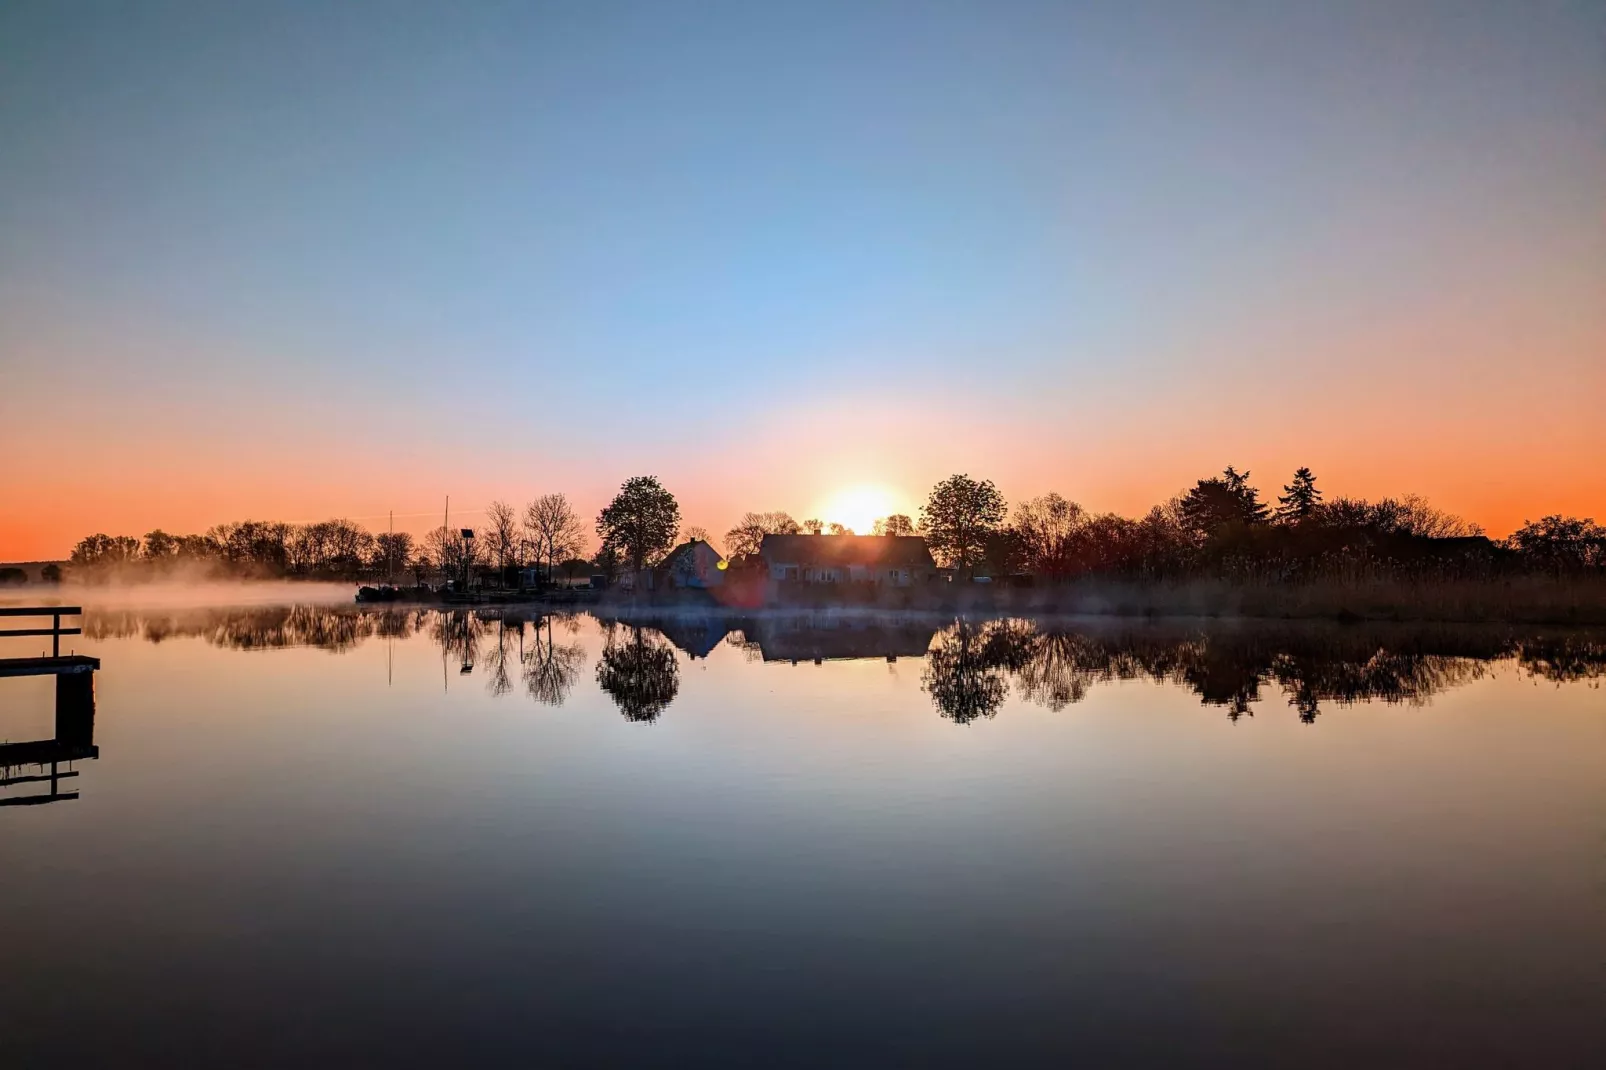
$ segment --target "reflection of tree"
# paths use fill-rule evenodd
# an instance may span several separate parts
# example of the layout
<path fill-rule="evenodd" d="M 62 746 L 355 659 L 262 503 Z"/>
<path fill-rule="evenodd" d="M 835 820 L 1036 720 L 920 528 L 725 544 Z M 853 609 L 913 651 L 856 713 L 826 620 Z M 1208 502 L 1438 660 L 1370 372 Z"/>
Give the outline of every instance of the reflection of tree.
<path fill-rule="evenodd" d="M 1537 637 L 1520 643 L 1518 655 L 1521 667 L 1531 675 L 1557 683 L 1597 679 L 1606 673 L 1606 638 L 1598 634 L 1575 633 Z"/>
<path fill-rule="evenodd" d="M 1018 662 L 1024 634 L 1000 621 L 979 625 L 962 620 L 941 633 L 928 656 L 921 683 L 944 716 L 960 724 L 968 724 L 981 717 L 992 717 L 1008 693 L 1007 669 Z"/>
<path fill-rule="evenodd" d="M 479 655 L 481 642 L 486 629 L 486 624 L 472 612 L 439 612 L 434 615 L 430 628 L 430 637 L 442 650 L 446 658 L 458 661 L 462 673 L 470 673 Z"/>
<path fill-rule="evenodd" d="M 407 637 L 421 625 L 423 610 L 388 607 L 377 610 L 348 606 L 302 605 L 221 609 L 205 608 L 163 611 L 89 610 L 83 623 L 86 636 L 96 639 L 143 637 L 152 644 L 179 637 L 200 638 L 212 645 L 240 650 L 316 647 L 334 652 L 348 651 L 369 637 Z"/>
<path fill-rule="evenodd" d="M 523 653 L 523 677 L 527 692 L 534 701 L 553 706 L 561 706 L 577 681 L 584 654 L 583 647 L 577 643 L 559 643 L 555 636 L 553 618 L 549 616 L 535 621 L 529 641 Z"/>
<path fill-rule="evenodd" d="M 1090 659 L 1086 637 L 1074 633 L 1050 632 L 1036 636 L 1027 656 L 1016 676 L 1016 682 L 1023 697 L 1056 711 L 1083 700 L 1096 678 L 1096 667 L 1104 660 L 1096 655 Z"/>
<path fill-rule="evenodd" d="M 1421 705 L 1434 695 L 1482 677 L 1492 660 L 1518 657 L 1529 671 L 1558 679 L 1599 676 L 1606 667 L 1606 646 L 1598 638 L 1574 635 L 1558 640 L 1514 640 L 1510 635 L 1486 630 L 1386 628 L 1376 630 L 1311 626 L 1296 629 L 1247 626 L 1178 629 L 1152 624 L 1125 631 L 1071 630 L 1019 621 L 995 621 L 980 625 L 963 621 L 942 633 L 927 662 L 924 685 L 944 714 L 962 723 L 994 714 L 1003 701 L 1003 674 L 1011 673 L 1022 697 L 1056 710 L 1082 700 L 1096 682 L 1138 679 L 1188 687 L 1207 705 L 1224 706 L 1233 722 L 1248 714 L 1267 684 L 1279 684 L 1303 722 L 1314 723 L 1323 702 L 1348 704 L 1365 701 Z"/>
<path fill-rule="evenodd" d="M 628 721 L 653 721 L 672 701 L 679 690 L 678 663 L 673 648 L 661 638 L 648 636 L 648 630 L 627 624 L 622 628 L 631 634 L 623 643 L 614 642 L 615 628 L 607 628 L 609 638 L 596 668 L 596 678 L 602 689 L 611 695 Z"/>
<path fill-rule="evenodd" d="M 1273 655 L 1256 647 L 1206 642 L 1182 668 L 1180 674 L 1181 680 L 1197 692 L 1205 704 L 1227 706 L 1229 719 L 1235 722 L 1245 714 L 1251 714 L 1250 704 L 1259 700 L 1261 684 L 1269 672 Z"/>
<path fill-rule="evenodd" d="M 486 660 L 488 669 L 487 688 L 491 695 L 498 697 L 510 693 L 513 686 L 509 667 L 517 660 L 517 645 L 522 636 L 524 622 L 499 619 L 496 624 L 494 641 Z"/>

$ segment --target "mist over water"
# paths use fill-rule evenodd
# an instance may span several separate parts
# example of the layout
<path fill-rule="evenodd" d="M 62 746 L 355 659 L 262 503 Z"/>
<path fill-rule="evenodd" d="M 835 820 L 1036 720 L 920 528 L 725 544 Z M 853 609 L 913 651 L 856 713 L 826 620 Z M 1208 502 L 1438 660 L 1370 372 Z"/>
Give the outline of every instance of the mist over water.
<path fill-rule="evenodd" d="M 151 610 L 299 605 L 335 606 L 351 604 L 356 584 L 279 580 L 219 580 L 207 577 L 189 579 L 179 574 L 130 582 L 112 577 L 98 583 L 69 583 L 58 586 L 23 588 L 0 592 L 0 605 L 48 606 L 58 604 L 75 605 L 94 610 L 127 609 Z"/>

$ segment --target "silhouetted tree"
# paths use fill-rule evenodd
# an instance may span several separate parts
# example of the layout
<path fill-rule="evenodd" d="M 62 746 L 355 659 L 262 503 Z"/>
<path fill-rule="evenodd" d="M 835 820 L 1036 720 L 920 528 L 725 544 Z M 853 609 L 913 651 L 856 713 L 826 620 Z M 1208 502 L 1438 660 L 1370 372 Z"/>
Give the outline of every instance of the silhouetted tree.
<path fill-rule="evenodd" d="M 59 584 L 62 578 L 62 571 L 59 565 L 53 563 L 49 563 L 42 567 L 40 574 L 41 582 L 52 585 Z"/>
<path fill-rule="evenodd" d="M 515 568 L 522 565 L 524 542 L 520 535 L 518 515 L 513 506 L 497 499 L 488 505 L 485 512 L 486 522 L 482 533 L 485 544 L 485 551 L 491 564 L 504 576 L 510 567 Z"/>
<path fill-rule="evenodd" d="M 694 525 L 684 528 L 679 537 L 682 542 L 700 541 L 711 544 L 710 536 L 706 528 L 699 526 Z"/>
<path fill-rule="evenodd" d="M 768 534 L 797 534 L 801 529 L 799 524 L 788 514 L 782 511 L 772 511 L 759 513 L 747 512 L 740 522 L 725 534 L 725 554 L 734 559 L 757 554 L 764 536 Z"/>
<path fill-rule="evenodd" d="M 915 527 L 911 518 L 903 514 L 892 514 L 875 521 L 872 531 L 873 535 L 900 537 L 912 536 L 915 532 Z"/>
<path fill-rule="evenodd" d="M 922 512 L 922 526 L 932 553 L 941 562 L 967 573 L 984 557 L 988 539 L 998 531 L 1005 519 L 1005 501 L 991 481 L 976 481 L 964 474 L 956 474 L 934 487 Z"/>
<path fill-rule="evenodd" d="M 1587 517 L 1582 518 L 1552 514 L 1543 517 L 1538 521 L 1527 521 L 1507 539 L 1509 545 L 1535 566 L 1558 573 L 1606 566 L 1606 528 Z"/>
<path fill-rule="evenodd" d="M 1238 474 L 1232 466 L 1228 466 L 1221 477 L 1200 480 L 1184 497 L 1181 504 L 1182 517 L 1187 525 L 1201 535 L 1211 535 L 1227 524 L 1256 524 L 1266 519 L 1267 507 L 1259 501 L 1258 492 L 1248 484 L 1249 472 Z"/>
<path fill-rule="evenodd" d="M 1018 531 L 1008 527 L 998 529 L 988 536 L 984 544 L 984 562 L 990 575 L 996 578 L 1005 578 L 1025 571 L 1027 558 L 1023 541 Z"/>
<path fill-rule="evenodd" d="M 246 520 L 240 522 L 217 525 L 208 532 L 207 538 L 217 547 L 218 555 L 236 574 L 281 575 L 287 571 L 289 563 L 289 543 L 295 527 L 287 523 Z"/>
<path fill-rule="evenodd" d="M 544 566 L 545 574 L 550 578 L 558 562 L 578 556 L 584 549 L 584 533 L 582 523 L 563 493 L 552 493 L 541 497 L 527 505 L 524 518 L 526 535 L 534 550 L 536 559 Z"/>
<path fill-rule="evenodd" d="M 156 529 L 146 534 L 143 543 L 143 556 L 147 561 L 160 564 L 168 562 L 178 554 L 178 540 L 160 529 Z"/>
<path fill-rule="evenodd" d="M 1050 493 L 1017 505 L 1012 527 L 1018 536 L 1025 567 L 1035 574 L 1061 579 L 1074 573 L 1077 565 L 1077 534 L 1087 516 L 1081 507 L 1056 493 Z"/>
<path fill-rule="evenodd" d="M 618 548 L 609 543 L 604 542 L 594 560 L 594 565 L 598 573 L 604 576 L 607 583 L 612 584 L 617 580 L 621 567 L 620 554 Z"/>
<path fill-rule="evenodd" d="M 1484 530 L 1480 525 L 1467 521 L 1459 516 L 1436 508 L 1420 495 L 1408 494 L 1398 502 L 1399 528 L 1409 534 L 1425 538 L 1463 538 L 1484 535 Z"/>
<path fill-rule="evenodd" d="M 111 536 L 98 533 L 80 540 L 71 553 L 71 562 L 75 565 L 93 568 L 114 568 L 137 560 L 140 552 L 140 540 L 131 536 Z"/>
<path fill-rule="evenodd" d="M 447 579 L 464 581 L 481 561 L 483 554 L 479 539 L 464 538 L 462 529 L 437 527 L 425 536 L 424 551 L 432 565 Z"/>
<path fill-rule="evenodd" d="M 382 573 L 389 578 L 406 571 L 413 551 L 413 538 L 408 532 L 386 532 L 375 536 L 375 548 L 372 563 L 374 570 Z"/>
<path fill-rule="evenodd" d="M 833 522 L 827 525 L 826 531 L 832 535 L 850 535 L 854 534 L 852 529 L 840 523 Z"/>
<path fill-rule="evenodd" d="M 824 528 L 824 523 L 815 517 L 804 521 L 802 525 L 803 529 L 812 535 L 820 535 Z"/>
<path fill-rule="evenodd" d="M 1323 493 L 1316 487 L 1315 477 L 1310 469 L 1303 466 L 1297 469 L 1290 484 L 1284 486 L 1285 494 L 1278 496 L 1279 505 L 1274 514 L 1278 521 L 1289 524 L 1297 524 L 1310 518 L 1318 508 Z"/>
<path fill-rule="evenodd" d="M 661 554 L 672 548 L 679 525 L 679 509 L 675 498 L 653 476 L 640 476 L 627 480 L 610 504 L 599 514 L 596 529 L 605 546 L 615 547 L 633 574 L 638 574 Z"/>

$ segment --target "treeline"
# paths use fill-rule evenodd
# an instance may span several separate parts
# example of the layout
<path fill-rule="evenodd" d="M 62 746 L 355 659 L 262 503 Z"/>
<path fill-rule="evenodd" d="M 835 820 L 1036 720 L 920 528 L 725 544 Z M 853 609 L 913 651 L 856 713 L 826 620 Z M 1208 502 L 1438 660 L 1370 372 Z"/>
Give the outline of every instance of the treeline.
<path fill-rule="evenodd" d="M 68 570 L 89 582 L 114 576 L 135 579 L 171 576 L 256 579 L 287 578 L 340 581 L 385 580 L 423 582 L 428 578 L 455 578 L 540 568 L 544 575 L 585 574 L 591 565 L 577 556 L 584 551 L 584 531 L 563 493 L 538 497 L 521 511 L 504 502 L 492 502 L 485 511 L 486 522 L 477 528 L 434 528 L 418 543 L 409 532 L 372 532 L 359 523 L 339 518 L 307 524 L 252 520 L 216 525 L 203 534 L 173 535 L 159 529 L 140 536 L 93 534 L 79 541 L 72 551 Z"/>
<path fill-rule="evenodd" d="M 1192 488 L 1136 518 L 1094 513 L 1053 492 L 1018 504 L 1011 514 L 993 483 L 956 474 L 933 489 L 918 525 L 940 563 L 962 571 L 1066 581 L 1085 576 L 1162 579 L 1246 579 L 1282 581 L 1372 578 L 1383 576 L 1472 578 L 1505 572 L 1599 572 L 1606 568 L 1606 529 L 1588 519 L 1553 515 L 1526 524 L 1506 540 L 1489 540 L 1479 526 L 1436 508 L 1417 495 L 1373 501 L 1345 497 L 1326 501 L 1311 470 L 1300 467 L 1271 506 L 1243 473 L 1229 466 L 1221 475 L 1198 480 Z"/>
<path fill-rule="evenodd" d="M 1138 517 L 1092 512 L 1054 492 L 1009 506 L 992 482 L 955 474 L 933 487 L 917 521 L 899 513 L 876 521 L 873 535 L 923 535 L 938 563 L 960 576 L 1065 581 L 1088 577 L 1152 580 L 1220 579 L 1284 582 L 1389 578 L 1470 579 L 1537 573 L 1559 576 L 1606 573 L 1606 528 L 1589 518 L 1549 515 L 1526 523 L 1505 540 L 1490 540 L 1479 526 L 1436 508 L 1417 495 L 1377 500 L 1325 497 L 1310 469 L 1299 468 L 1270 503 L 1243 473 L 1230 466 Z M 679 541 L 709 537 L 701 528 L 681 526 L 677 499 L 651 476 L 627 480 L 593 524 L 601 548 L 591 561 L 582 557 L 587 540 L 583 524 L 563 494 L 544 495 L 519 510 L 504 502 L 491 502 L 478 529 L 437 527 L 416 544 L 409 533 L 374 533 L 344 518 L 301 525 L 251 520 L 217 526 L 202 535 L 88 536 L 75 547 L 70 566 L 89 578 L 128 569 L 155 575 L 184 568 L 215 575 L 345 580 L 510 577 L 534 566 L 542 576 L 576 578 L 594 570 L 612 576 L 655 566 Z M 748 513 L 724 535 L 725 552 L 736 568 L 753 563 L 766 534 L 853 534 L 844 525 L 770 511 Z"/>
<path fill-rule="evenodd" d="M 1138 517 L 1092 512 L 1055 492 L 1017 503 L 1012 511 L 992 482 L 955 474 L 933 488 L 917 522 L 898 514 L 876 521 L 873 535 L 924 535 L 937 563 L 962 575 L 1031 578 L 1053 582 L 1100 576 L 1128 579 L 1249 579 L 1279 581 L 1397 577 L 1475 578 L 1496 573 L 1539 572 L 1561 574 L 1606 571 L 1606 529 L 1591 519 L 1551 515 L 1526 523 L 1506 540 L 1489 540 L 1480 526 L 1438 509 L 1417 495 L 1371 501 L 1355 498 L 1325 499 L 1310 468 L 1299 468 L 1271 505 L 1243 473 L 1230 466 Z M 800 523 L 784 512 L 749 512 L 725 536 L 728 553 L 737 560 L 756 553 L 765 534 L 848 533 L 848 529 L 811 520 Z"/>

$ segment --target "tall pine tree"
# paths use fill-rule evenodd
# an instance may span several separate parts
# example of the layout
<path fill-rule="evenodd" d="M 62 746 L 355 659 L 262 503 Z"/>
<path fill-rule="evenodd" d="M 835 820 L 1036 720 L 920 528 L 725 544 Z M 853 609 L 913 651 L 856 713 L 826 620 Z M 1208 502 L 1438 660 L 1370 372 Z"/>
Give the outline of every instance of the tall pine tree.
<path fill-rule="evenodd" d="M 1291 483 L 1284 487 L 1285 494 L 1278 496 L 1279 505 L 1275 515 L 1279 523 L 1296 524 L 1309 518 L 1319 506 L 1322 494 L 1315 484 L 1315 478 L 1310 468 L 1302 466 L 1295 472 Z"/>
<path fill-rule="evenodd" d="M 1239 473 L 1230 465 L 1220 477 L 1201 480 L 1180 501 L 1181 518 L 1186 526 L 1201 535 L 1211 535 L 1224 525 L 1232 524 L 1253 525 L 1266 520 L 1267 507 L 1259 501 L 1257 490 L 1248 484 L 1249 472 Z"/>

